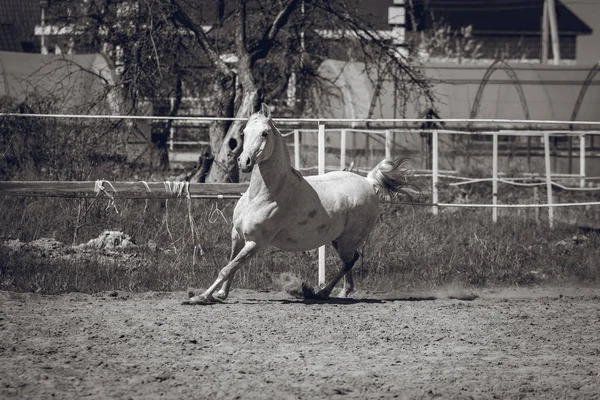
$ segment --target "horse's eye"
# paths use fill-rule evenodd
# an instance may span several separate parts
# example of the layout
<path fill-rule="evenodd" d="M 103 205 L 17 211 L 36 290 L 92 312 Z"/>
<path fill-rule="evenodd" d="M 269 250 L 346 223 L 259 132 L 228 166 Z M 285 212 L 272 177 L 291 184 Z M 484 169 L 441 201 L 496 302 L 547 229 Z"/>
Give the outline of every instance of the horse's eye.
<path fill-rule="evenodd" d="M 263 131 L 262 134 L 263 138 L 264 137 L 268 136 L 268 131 Z"/>

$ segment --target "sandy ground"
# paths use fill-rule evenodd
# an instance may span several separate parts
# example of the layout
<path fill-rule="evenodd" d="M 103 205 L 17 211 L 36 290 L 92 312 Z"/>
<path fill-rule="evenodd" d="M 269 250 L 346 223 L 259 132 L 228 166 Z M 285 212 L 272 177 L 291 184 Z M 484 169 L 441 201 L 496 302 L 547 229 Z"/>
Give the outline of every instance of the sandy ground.
<path fill-rule="evenodd" d="M 576 398 L 585 399 L 600 398 L 600 289 L 556 289 L 482 290 L 473 301 L 451 299 L 439 292 L 434 299 L 425 294 L 404 294 L 358 293 L 358 301 L 313 303 L 291 298 L 287 293 L 234 290 L 227 303 L 207 306 L 186 306 L 179 304 L 187 296 L 183 293 L 131 293 L 71 294 L 56 296 L 0 292 L 0 399 L 53 398 L 285 399 L 466 398 Z"/>

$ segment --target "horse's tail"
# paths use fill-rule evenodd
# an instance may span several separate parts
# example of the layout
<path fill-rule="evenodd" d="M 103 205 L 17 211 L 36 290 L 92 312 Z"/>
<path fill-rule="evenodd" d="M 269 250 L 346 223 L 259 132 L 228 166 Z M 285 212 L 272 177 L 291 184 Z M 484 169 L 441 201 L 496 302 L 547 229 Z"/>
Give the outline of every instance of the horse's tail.
<path fill-rule="evenodd" d="M 392 197 L 397 194 L 406 194 L 411 197 L 415 192 L 420 193 L 419 188 L 407 182 L 407 176 L 412 173 L 411 159 L 398 158 L 394 160 L 385 159 L 378 164 L 373 170 L 369 172 L 366 179 L 374 186 L 377 193 L 386 196 Z"/>

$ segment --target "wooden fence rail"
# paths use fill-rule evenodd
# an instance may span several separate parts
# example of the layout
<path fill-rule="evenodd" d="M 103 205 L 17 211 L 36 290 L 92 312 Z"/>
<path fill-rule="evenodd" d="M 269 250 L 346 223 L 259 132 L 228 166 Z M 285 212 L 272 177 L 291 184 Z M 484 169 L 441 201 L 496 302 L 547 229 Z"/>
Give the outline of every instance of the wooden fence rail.
<path fill-rule="evenodd" d="M 131 182 L 124 182 L 101 180 L 97 181 L 83 181 L 79 182 L 71 181 L 13 181 L 0 181 L 0 195 L 9 196 L 90 198 L 98 196 L 112 196 L 123 199 L 161 199 L 181 197 L 204 198 L 239 198 L 248 188 L 248 183 L 193 183 L 164 181 L 166 182 L 147 182 L 143 181 Z"/>

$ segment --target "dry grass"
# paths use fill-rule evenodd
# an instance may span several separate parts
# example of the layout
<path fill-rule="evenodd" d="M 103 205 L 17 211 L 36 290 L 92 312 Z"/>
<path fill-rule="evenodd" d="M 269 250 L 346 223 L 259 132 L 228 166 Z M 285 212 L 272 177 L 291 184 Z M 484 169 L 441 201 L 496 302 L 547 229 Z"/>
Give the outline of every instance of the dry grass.
<path fill-rule="evenodd" d="M 214 211 L 219 208 L 227 219 L 231 218 L 234 202 L 225 200 L 194 200 L 189 210 L 187 200 L 177 199 L 166 201 L 120 200 L 116 203 L 118 214 L 103 200 L 1 198 L 1 236 L 28 242 L 48 236 L 66 244 L 52 251 L 39 251 L 27 245 L 14 252 L 4 245 L 0 247 L 0 289 L 52 293 L 76 291 L 93 292 L 110 290 L 157 291 L 184 290 L 189 287 L 206 287 L 215 277 L 229 257 L 231 224 Z M 600 267 L 597 262 L 600 236 L 593 233 L 582 235 L 571 225 L 560 225 L 551 231 L 544 222 L 537 224 L 529 218 L 504 215 L 497 224 L 492 224 L 489 210 L 448 212 L 433 217 L 425 207 L 413 209 L 409 206 L 383 205 L 380 221 L 361 251 L 363 255 L 354 269 L 359 289 L 388 290 L 441 287 L 450 284 L 462 286 L 528 285 L 573 282 L 596 285 L 600 280 Z M 290 272 L 306 281 L 316 283 L 317 269 L 317 253 L 287 253 L 271 248 L 263 251 L 242 268 L 236 277 L 235 286 L 256 289 L 273 289 L 280 274 Z M 117 230 L 130 234 L 137 247 L 123 251 L 77 253 L 69 245 L 83 243 L 97 236 L 106 229 Z M 334 252 L 330 249 L 327 253 L 328 273 L 332 273 L 337 262 Z M 195 234 L 191 230 L 188 210 L 194 218 Z"/>

